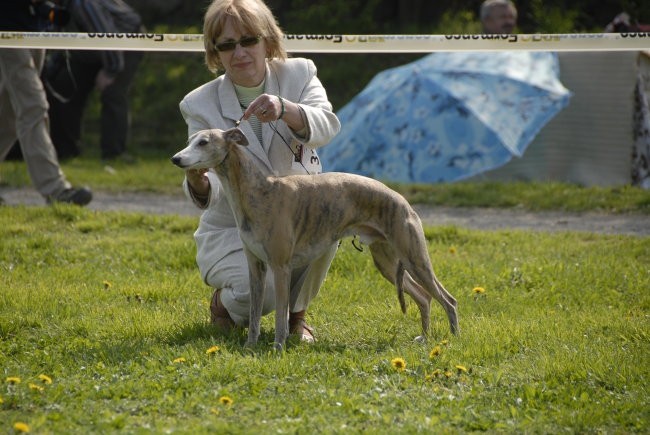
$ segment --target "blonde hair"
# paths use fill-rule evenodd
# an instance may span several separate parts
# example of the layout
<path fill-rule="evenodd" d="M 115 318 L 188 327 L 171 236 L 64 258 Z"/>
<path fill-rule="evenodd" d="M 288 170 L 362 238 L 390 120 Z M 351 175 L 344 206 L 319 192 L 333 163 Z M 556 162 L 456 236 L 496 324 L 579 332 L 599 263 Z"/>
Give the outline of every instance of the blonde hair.
<path fill-rule="evenodd" d="M 271 11 L 262 0 L 214 0 L 207 9 L 204 18 L 203 32 L 206 64 L 209 70 L 215 73 L 224 69 L 215 46 L 217 39 L 223 30 L 226 21 L 229 17 L 243 31 L 250 32 L 251 36 L 260 35 L 265 40 L 267 49 L 267 57 L 285 60 L 287 56 L 283 43 L 283 33 Z"/>

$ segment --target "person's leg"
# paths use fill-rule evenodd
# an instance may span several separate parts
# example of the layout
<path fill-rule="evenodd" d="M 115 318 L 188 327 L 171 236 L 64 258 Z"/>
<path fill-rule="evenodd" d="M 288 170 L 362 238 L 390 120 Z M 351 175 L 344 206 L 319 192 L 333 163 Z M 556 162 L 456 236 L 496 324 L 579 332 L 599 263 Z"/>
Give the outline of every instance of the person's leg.
<path fill-rule="evenodd" d="M 250 308 L 250 285 L 248 264 L 243 250 L 238 250 L 229 254 L 214 265 L 207 275 L 206 283 L 220 292 L 220 300 L 235 324 L 244 327 L 248 327 Z M 266 279 L 266 288 L 263 307 L 263 315 L 267 314 L 275 310 L 275 294 L 273 288 L 272 274 L 268 272 Z"/>
<path fill-rule="evenodd" d="M 250 307 L 250 286 L 248 266 L 246 256 L 241 249 L 226 256 L 213 267 L 207 275 L 206 282 L 218 292 L 219 301 L 213 299 L 212 306 L 216 308 L 225 308 L 233 322 L 240 326 L 248 326 Z M 290 322 L 293 326 L 292 332 L 304 336 L 304 327 L 308 328 L 304 321 L 304 316 L 310 302 L 316 297 L 338 248 L 338 243 L 334 243 L 329 250 L 306 267 L 294 270 L 291 281 Z M 269 269 L 266 278 L 266 286 L 262 313 L 265 315 L 275 310 L 275 293 L 273 275 Z"/>
<path fill-rule="evenodd" d="M 290 310 L 291 313 L 303 311 L 307 309 L 310 303 L 317 295 L 325 279 L 330 266 L 338 248 L 338 242 L 331 246 L 329 250 L 311 263 L 305 268 L 294 272 L 292 279 Z"/>
<path fill-rule="evenodd" d="M 0 73 L 3 83 L 3 91 L 8 94 L 12 109 L 15 116 L 15 135 L 20 140 L 23 156 L 32 181 L 36 189 L 45 197 L 56 196 L 71 187 L 60 168 L 54 147 L 49 136 L 49 129 L 48 106 L 43 86 L 39 76 L 44 56 L 44 50 L 10 49 L 0 49 Z M 13 135 L 1 138 L 2 144 L 0 151 L 6 151 L 5 141 L 13 145 L 14 139 Z M 6 110 L 3 103 L 3 112 Z"/>
<path fill-rule="evenodd" d="M 101 97 L 101 142 L 100 140 L 102 158 L 110 159 L 119 156 L 125 152 L 130 123 L 129 92 L 131 88 L 136 71 L 142 57 L 142 53 L 138 52 L 125 52 L 124 58 L 125 62 L 124 70 L 117 75 L 114 82 L 103 91 Z"/>
<path fill-rule="evenodd" d="M 0 51 L 0 162 L 4 160 L 10 152 L 17 139 L 16 130 L 16 121 L 15 116 L 7 88 L 8 84 L 4 77 L 1 67 L 2 63 L 2 51 Z"/>
<path fill-rule="evenodd" d="M 295 270 L 292 275 L 289 326 L 290 333 L 299 335 L 303 341 L 314 341 L 313 329 L 306 324 L 305 317 L 306 311 L 310 303 L 317 295 L 325 279 L 330 266 L 338 248 L 338 241 L 329 248 L 323 255 L 312 262 L 307 267 Z"/>
<path fill-rule="evenodd" d="M 50 133 L 54 144 L 60 157 L 71 157 L 80 154 L 79 145 L 81 141 L 82 125 L 83 116 L 89 96 L 95 86 L 95 77 L 102 64 L 91 62 L 82 58 L 86 52 L 75 51 L 70 53 L 69 57 L 56 76 L 48 78 L 48 100 L 50 104 L 50 112 L 51 120 Z"/>

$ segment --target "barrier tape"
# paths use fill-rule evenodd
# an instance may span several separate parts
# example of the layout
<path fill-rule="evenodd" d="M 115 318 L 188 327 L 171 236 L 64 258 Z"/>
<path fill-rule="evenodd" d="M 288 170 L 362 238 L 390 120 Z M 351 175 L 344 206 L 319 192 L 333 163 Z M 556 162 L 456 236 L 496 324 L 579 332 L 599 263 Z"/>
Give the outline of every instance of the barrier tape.
<path fill-rule="evenodd" d="M 641 51 L 650 49 L 650 33 L 586 33 L 584 34 L 564 34 L 460 35 L 299 35 L 289 34 L 285 35 L 286 48 L 289 53 L 423 53 L 439 51 L 488 51 L 511 50 L 542 51 Z M 0 48 L 78 49 L 91 50 L 179 51 L 198 52 L 204 51 L 202 34 L 118 33 L 19 32 L 0 32 Z"/>

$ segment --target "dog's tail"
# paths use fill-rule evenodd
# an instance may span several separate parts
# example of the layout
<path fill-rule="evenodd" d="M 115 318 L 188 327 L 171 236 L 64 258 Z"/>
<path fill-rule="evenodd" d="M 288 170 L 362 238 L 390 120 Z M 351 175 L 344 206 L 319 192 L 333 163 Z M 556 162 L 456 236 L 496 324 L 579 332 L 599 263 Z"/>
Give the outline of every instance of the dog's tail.
<path fill-rule="evenodd" d="M 397 289 L 397 294 L 401 309 L 404 314 L 406 313 L 406 306 L 404 296 L 404 275 L 405 269 L 403 263 L 400 261 L 398 261 L 395 284 Z"/>

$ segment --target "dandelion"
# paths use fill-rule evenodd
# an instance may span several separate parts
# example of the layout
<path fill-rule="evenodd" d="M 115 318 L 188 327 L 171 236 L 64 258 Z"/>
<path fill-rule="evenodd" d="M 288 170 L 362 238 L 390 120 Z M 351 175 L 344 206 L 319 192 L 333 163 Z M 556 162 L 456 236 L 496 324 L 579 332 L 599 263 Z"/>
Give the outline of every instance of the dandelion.
<path fill-rule="evenodd" d="M 485 293 L 485 289 L 482 287 L 474 287 L 472 291 L 475 295 L 477 295 Z"/>
<path fill-rule="evenodd" d="M 4 403 L 4 400 L 1 396 L 0 399 L 0 405 Z"/>
<path fill-rule="evenodd" d="M 186 362 L 186 359 L 182 357 L 180 357 L 173 360 L 174 365 L 175 364 L 183 363 Z"/>
<path fill-rule="evenodd" d="M 44 389 L 43 387 L 33 383 L 29 383 L 28 386 L 32 391 L 36 391 L 40 392 L 44 391 Z"/>
<path fill-rule="evenodd" d="M 448 340 L 444 339 L 446 340 L 442 340 L 439 344 L 441 346 L 447 346 L 448 344 Z"/>
<path fill-rule="evenodd" d="M 431 373 L 426 375 L 425 378 L 426 381 L 431 381 L 434 379 L 438 378 L 441 374 L 442 373 L 440 369 L 436 369 Z"/>
<path fill-rule="evenodd" d="M 233 402 L 233 399 L 228 396 L 223 396 L 219 398 L 219 400 L 220 404 L 226 406 L 231 406 Z"/>
<path fill-rule="evenodd" d="M 442 350 L 440 346 L 434 346 L 432 350 L 430 351 L 429 356 L 430 359 L 433 359 L 441 354 Z"/>
<path fill-rule="evenodd" d="M 406 368 L 406 363 L 404 359 L 398 357 L 391 360 L 391 364 L 393 368 L 394 368 L 398 371 L 404 371 Z"/>
<path fill-rule="evenodd" d="M 220 350 L 221 349 L 217 346 L 212 346 L 206 350 L 206 354 L 209 355 L 210 355 L 214 354 Z"/>
<path fill-rule="evenodd" d="M 18 377 L 7 377 L 6 380 L 7 383 L 12 384 L 19 384 L 21 381 L 22 380 Z"/>
<path fill-rule="evenodd" d="M 49 376 L 42 374 L 41 373 L 38 377 L 38 378 L 42 383 L 47 384 L 52 384 L 52 380 Z"/>
<path fill-rule="evenodd" d="M 450 371 L 445 371 L 444 374 L 446 378 L 451 378 L 453 375 L 454 374 Z"/>
<path fill-rule="evenodd" d="M 461 365 L 456 365 L 455 367 L 457 370 L 459 374 L 466 373 L 468 372 L 468 370 L 465 366 Z"/>
<path fill-rule="evenodd" d="M 449 249 L 449 253 L 452 254 L 452 255 L 457 253 L 457 251 L 456 247 L 452 246 Z"/>
<path fill-rule="evenodd" d="M 104 290 L 109 290 L 112 286 L 111 282 L 110 282 L 106 280 L 103 281 Z"/>
<path fill-rule="evenodd" d="M 16 432 L 23 433 L 28 433 L 30 430 L 29 426 L 25 423 L 21 422 L 16 422 L 13 427 Z"/>

